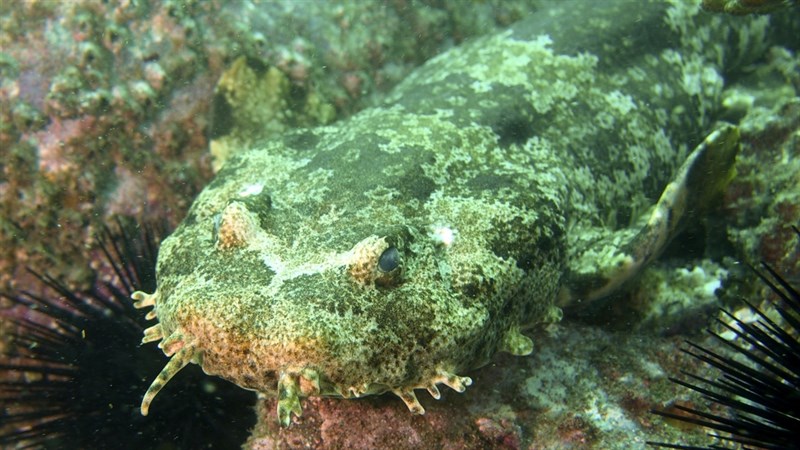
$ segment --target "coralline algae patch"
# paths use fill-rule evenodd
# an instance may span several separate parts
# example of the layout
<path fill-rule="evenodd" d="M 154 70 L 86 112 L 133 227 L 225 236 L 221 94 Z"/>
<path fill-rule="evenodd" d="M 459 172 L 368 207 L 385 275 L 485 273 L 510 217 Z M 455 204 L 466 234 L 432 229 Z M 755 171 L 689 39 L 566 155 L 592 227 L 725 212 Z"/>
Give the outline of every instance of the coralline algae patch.
<path fill-rule="evenodd" d="M 723 265 L 708 259 L 696 260 L 684 260 L 676 258 L 663 261 L 657 261 L 643 271 L 639 278 L 626 289 L 605 300 L 599 305 L 586 311 L 575 312 L 585 321 L 616 330 L 630 330 L 637 333 L 651 333 L 655 331 L 669 335 L 691 332 L 702 327 L 721 305 L 720 296 L 726 289 L 725 283 L 729 279 L 731 266 L 736 266 L 736 262 L 727 258 Z M 742 271 L 736 269 L 737 276 Z"/>
<path fill-rule="evenodd" d="M 797 6 L 796 0 L 702 0 L 702 6 L 706 11 L 721 12 L 738 15 L 771 13 Z"/>
<path fill-rule="evenodd" d="M 763 259 L 773 264 L 779 273 L 794 273 L 800 266 L 800 259 L 795 249 L 795 240 L 790 225 L 800 223 L 800 95 L 800 56 L 797 49 L 774 47 L 769 52 L 766 64 L 760 67 L 750 76 L 732 85 L 726 96 L 730 114 L 738 114 L 741 118 L 743 151 L 737 163 L 738 175 L 726 193 L 726 216 L 732 225 L 729 239 L 747 261 L 756 262 Z"/>
<path fill-rule="evenodd" d="M 712 261 L 705 260 L 692 267 L 681 267 L 670 270 L 656 268 L 646 271 L 639 283 L 640 288 L 650 290 L 647 294 L 640 294 L 649 300 L 649 304 L 637 305 L 631 305 L 633 309 L 641 313 L 643 317 L 637 321 L 640 327 L 657 326 L 666 330 L 689 321 L 700 322 L 695 318 L 709 316 L 718 306 L 717 292 L 728 277 L 728 271 Z"/>

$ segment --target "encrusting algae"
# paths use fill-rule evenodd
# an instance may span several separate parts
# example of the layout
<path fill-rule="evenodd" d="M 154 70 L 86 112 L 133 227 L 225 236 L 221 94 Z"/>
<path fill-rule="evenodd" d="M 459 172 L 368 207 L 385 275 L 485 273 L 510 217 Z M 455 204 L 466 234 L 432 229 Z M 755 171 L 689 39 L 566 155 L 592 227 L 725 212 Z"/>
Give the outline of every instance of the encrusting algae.
<path fill-rule="evenodd" d="M 300 398 L 317 395 L 350 398 L 393 391 L 416 414 L 425 413 L 414 392 L 422 388 L 438 399 L 440 383 L 462 393 L 472 380 L 465 373 L 488 362 L 498 350 L 524 356 L 534 350 L 525 330 L 561 319 L 561 306 L 585 303 L 612 292 L 656 257 L 683 223 L 715 198 L 732 176 L 739 135 L 734 125 L 713 122 L 726 74 L 754 60 L 769 46 L 773 27 L 765 17 L 725 18 L 700 14 L 698 5 L 680 1 L 609 2 L 599 9 L 589 2 L 556 2 L 503 33 L 476 40 L 436 57 L 412 74 L 380 105 L 332 126 L 298 130 L 220 153 L 230 155 L 212 183 L 199 195 L 181 226 L 161 245 L 155 293 L 135 293 L 136 307 L 154 307 L 147 316 L 159 322 L 145 332 L 144 342 L 156 342 L 171 359 L 145 394 L 141 409 L 146 415 L 158 391 L 189 362 L 248 389 L 278 398 L 278 418 L 284 426 L 301 413 Z"/>

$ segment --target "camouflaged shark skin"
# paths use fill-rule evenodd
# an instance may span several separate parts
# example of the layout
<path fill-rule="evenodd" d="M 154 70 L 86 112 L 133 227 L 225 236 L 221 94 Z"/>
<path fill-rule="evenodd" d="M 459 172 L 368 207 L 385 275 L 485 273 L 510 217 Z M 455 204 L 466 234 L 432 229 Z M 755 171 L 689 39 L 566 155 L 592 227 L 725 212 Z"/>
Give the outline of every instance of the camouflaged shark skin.
<path fill-rule="evenodd" d="M 284 424 L 300 412 L 300 398 L 312 395 L 355 397 L 389 391 L 398 395 L 414 413 L 424 412 L 413 391 L 422 388 L 438 399 L 440 383 L 462 392 L 471 381 L 465 373 L 488 362 L 498 350 L 523 355 L 533 351 L 533 343 L 522 331 L 560 319 L 557 297 L 567 291 L 571 303 L 589 295 L 569 284 L 574 280 L 613 281 L 598 270 L 614 263 L 613 248 L 592 245 L 599 237 L 624 230 L 647 211 L 692 149 L 710 130 L 723 85 L 722 74 L 750 61 L 766 48 L 770 20 L 764 16 L 739 19 L 701 14 L 697 4 L 682 0 L 663 2 L 555 2 L 505 32 L 471 41 L 435 58 L 413 73 L 381 104 L 332 126 L 295 131 L 236 153 L 195 201 L 185 220 L 159 250 L 156 293 L 135 293 L 138 307 L 153 306 L 148 317 L 159 322 L 146 332 L 144 342 L 156 341 L 171 359 L 143 398 L 143 414 L 163 385 L 187 363 L 200 364 L 205 372 L 278 399 L 278 415 Z"/>

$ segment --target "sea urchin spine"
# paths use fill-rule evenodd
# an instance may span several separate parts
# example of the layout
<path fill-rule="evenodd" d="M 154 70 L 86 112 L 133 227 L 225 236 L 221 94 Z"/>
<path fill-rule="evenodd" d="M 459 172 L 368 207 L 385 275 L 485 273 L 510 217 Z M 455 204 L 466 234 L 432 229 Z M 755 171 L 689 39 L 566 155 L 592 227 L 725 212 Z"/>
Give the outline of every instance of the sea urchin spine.
<path fill-rule="evenodd" d="M 722 443 L 736 443 L 744 448 L 787 449 L 800 449 L 800 291 L 763 261 L 762 266 L 769 276 L 756 270 L 757 275 L 780 300 L 771 305 L 780 318 L 770 318 L 765 311 L 745 301 L 758 317 L 754 323 L 747 323 L 727 311 L 722 311 L 725 320 L 717 321 L 736 338 L 730 341 L 717 333 L 710 332 L 723 346 L 725 352 L 717 352 L 691 342 L 684 352 L 716 369 L 720 374 L 716 380 L 682 371 L 691 381 L 669 378 L 673 382 L 699 393 L 712 404 L 728 409 L 731 413 L 726 415 L 708 412 L 680 405 L 673 406 L 684 414 L 655 410 L 653 413 L 672 419 L 709 428 L 714 431 L 709 435 Z M 706 447 L 698 447 L 650 442 L 654 446 L 680 449 L 723 448 L 716 444 Z M 800 240 L 800 230 L 793 228 Z"/>

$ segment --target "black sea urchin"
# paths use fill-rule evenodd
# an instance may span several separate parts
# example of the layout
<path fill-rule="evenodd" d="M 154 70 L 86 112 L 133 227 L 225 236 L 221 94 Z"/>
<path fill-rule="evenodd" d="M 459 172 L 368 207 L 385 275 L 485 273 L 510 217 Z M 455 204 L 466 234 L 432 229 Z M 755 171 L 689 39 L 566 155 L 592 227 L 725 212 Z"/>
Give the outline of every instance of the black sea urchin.
<path fill-rule="evenodd" d="M 718 320 L 721 325 L 737 337 L 732 342 L 715 333 L 710 333 L 729 351 L 724 354 L 687 341 L 689 348 L 683 351 L 714 368 L 720 375 L 714 380 L 686 372 L 681 372 L 692 381 L 673 378 L 669 380 L 699 393 L 719 409 L 731 411 L 727 414 L 718 414 L 679 405 L 673 407 L 687 415 L 657 410 L 653 413 L 672 419 L 709 428 L 716 443 L 706 447 L 699 447 L 650 442 L 648 444 L 660 447 L 682 449 L 718 449 L 736 447 L 746 449 L 760 448 L 769 449 L 800 449 L 800 292 L 765 263 L 761 264 L 769 276 L 757 271 L 758 275 L 779 299 L 773 306 L 780 318 L 773 319 L 752 304 L 747 303 L 759 319 L 753 323 L 746 323 L 727 311 L 722 311 L 726 321 Z M 800 229 L 793 228 L 800 240 Z"/>
<path fill-rule="evenodd" d="M 140 345 L 144 320 L 142 313 L 133 308 L 129 295 L 136 290 L 152 291 L 155 287 L 155 262 L 160 233 L 145 227 L 132 234 L 118 223 L 114 231 L 105 230 L 101 238 L 96 281 L 88 292 L 74 292 L 58 281 L 46 275 L 34 274 L 43 284 L 47 295 L 26 291 L 4 295 L 13 305 L 3 313 L 3 324 L 12 342 L 0 355 L 0 447 L 71 448 L 100 449 L 104 448 L 163 449 L 237 448 L 245 441 L 249 427 L 254 426 L 253 395 L 226 382 L 206 377 L 196 365 L 181 372 L 182 382 L 171 384 L 170 404 L 161 406 L 148 417 L 139 415 L 141 396 L 166 358 L 157 347 Z"/>

